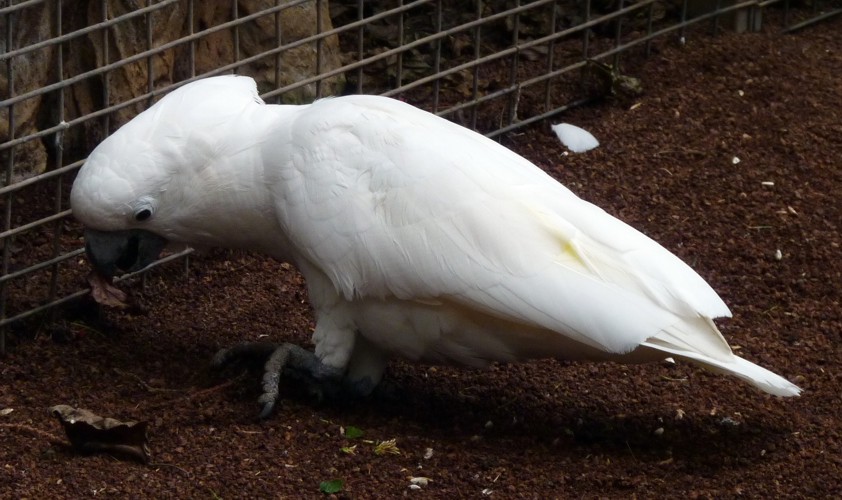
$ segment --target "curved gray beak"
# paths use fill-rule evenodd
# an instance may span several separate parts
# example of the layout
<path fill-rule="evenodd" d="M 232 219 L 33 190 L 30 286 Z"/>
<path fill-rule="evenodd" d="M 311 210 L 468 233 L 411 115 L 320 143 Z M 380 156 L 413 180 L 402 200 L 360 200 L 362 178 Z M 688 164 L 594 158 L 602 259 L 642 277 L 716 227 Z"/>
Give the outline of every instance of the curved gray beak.
<path fill-rule="evenodd" d="M 84 233 L 86 254 L 90 262 L 96 271 L 110 278 L 114 276 L 119 269 L 125 272 L 133 272 L 144 268 L 156 260 L 168 242 L 163 238 L 149 231 L 138 229 L 106 232 L 90 229 L 86 229 Z"/>

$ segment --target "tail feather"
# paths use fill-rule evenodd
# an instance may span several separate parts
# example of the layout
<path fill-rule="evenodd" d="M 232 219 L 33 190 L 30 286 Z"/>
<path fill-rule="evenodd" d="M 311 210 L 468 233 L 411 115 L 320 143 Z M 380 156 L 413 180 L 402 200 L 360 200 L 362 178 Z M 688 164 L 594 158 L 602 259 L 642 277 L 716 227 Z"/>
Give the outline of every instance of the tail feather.
<path fill-rule="evenodd" d="M 717 359 L 698 353 L 649 342 L 645 342 L 641 345 L 663 352 L 678 358 L 686 359 L 712 371 L 732 375 L 747 382 L 761 390 L 774 395 L 784 397 L 798 396 L 801 392 L 801 388 L 769 370 L 738 356 L 732 355 L 729 360 Z"/>

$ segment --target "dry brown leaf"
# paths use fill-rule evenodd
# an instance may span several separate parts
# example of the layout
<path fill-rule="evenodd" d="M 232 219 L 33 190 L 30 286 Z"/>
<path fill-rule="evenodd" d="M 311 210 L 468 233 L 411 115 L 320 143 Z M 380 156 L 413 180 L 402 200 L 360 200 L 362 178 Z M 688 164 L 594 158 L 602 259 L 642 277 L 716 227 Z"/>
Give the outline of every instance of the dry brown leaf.
<path fill-rule="evenodd" d="M 50 413 L 60 421 L 74 449 L 79 452 L 84 453 L 106 452 L 124 456 L 137 460 L 145 464 L 150 460 L 147 432 L 148 422 L 122 422 L 112 418 L 104 418 L 84 409 L 80 409 L 65 405 L 57 405 L 50 408 Z"/>
<path fill-rule="evenodd" d="M 93 271 L 87 276 L 87 280 L 91 287 L 91 294 L 94 300 L 98 303 L 105 306 L 121 308 L 126 308 L 129 306 L 127 302 L 128 296 L 125 292 L 114 286 L 111 279 L 95 271 Z"/>

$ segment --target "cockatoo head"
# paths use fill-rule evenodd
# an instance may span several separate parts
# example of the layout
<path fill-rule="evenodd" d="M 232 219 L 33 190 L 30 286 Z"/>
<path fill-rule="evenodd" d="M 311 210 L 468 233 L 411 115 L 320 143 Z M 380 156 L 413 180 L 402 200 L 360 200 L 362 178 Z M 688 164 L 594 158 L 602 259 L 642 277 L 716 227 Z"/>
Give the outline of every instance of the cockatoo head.
<path fill-rule="evenodd" d="M 129 272 L 141 269 L 155 260 L 166 245 L 168 239 L 154 230 L 154 219 L 167 185 L 166 178 L 148 165 L 155 160 L 147 153 L 152 150 L 142 147 L 127 134 L 130 123 L 101 144 L 90 156 L 76 178 L 71 194 L 71 204 L 75 217 L 85 225 L 84 237 L 87 256 L 94 268 L 103 275 L 111 277 L 120 269 Z"/>
<path fill-rule="evenodd" d="M 219 130 L 227 127 L 232 118 L 256 103 L 262 104 L 252 78 L 224 76 L 205 79 L 187 85 L 173 92 L 123 126 L 94 149 L 77 175 L 70 196 L 71 206 L 75 217 L 84 224 L 86 253 L 95 270 L 107 277 L 114 276 L 118 269 L 128 272 L 139 270 L 153 262 L 170 242 L 190 244 L 186 237 L 200 212 L 205 187 L 199 179 L 204 171 L 207 177 L 215 177 L 206 173 L 220 147 Z"/>

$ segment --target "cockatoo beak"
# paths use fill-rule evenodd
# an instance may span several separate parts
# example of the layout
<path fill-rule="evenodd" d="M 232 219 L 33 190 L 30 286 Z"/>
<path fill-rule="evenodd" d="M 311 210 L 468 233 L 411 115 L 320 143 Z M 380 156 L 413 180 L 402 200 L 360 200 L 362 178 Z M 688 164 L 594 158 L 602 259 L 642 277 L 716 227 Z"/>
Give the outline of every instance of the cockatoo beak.
<path fill-rule="evenodd" d="M 84 233 L 86 254 L 91 264 L 97 272 L 109 278 L 113 277 L 119 269 L 125 272 L 133 272 L 144 268 L 156 260 L 161 252 L 168 242 L 165 238 L 146 230 L 138 229 L 105 232 L 91 229 L 86 229 Z"/>

